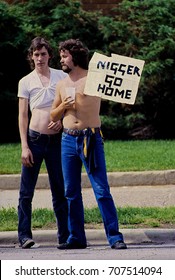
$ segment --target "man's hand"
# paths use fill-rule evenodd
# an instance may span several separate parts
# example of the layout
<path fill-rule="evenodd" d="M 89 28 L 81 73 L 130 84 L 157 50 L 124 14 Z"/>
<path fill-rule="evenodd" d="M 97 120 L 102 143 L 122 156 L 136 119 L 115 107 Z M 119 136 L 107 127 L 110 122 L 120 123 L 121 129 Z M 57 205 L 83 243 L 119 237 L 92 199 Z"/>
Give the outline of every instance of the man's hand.
<path fill-rule="evenodd" d="M 27 167 L 32 167 L 34 163 L 33 156 L 33 155 L 29 148 L 27 147 L 25 148 L 23 148 L 22 151 L 21 160 L 23 165 Z"/>
<path fill-rule="evenodd" d="M 75 100 L 74 98 L 73 100 L 71 96 L 67 96 L 63 101 L 63 105 L 65 109 L 70 109 L 74 108 Z"/>
<path fill-rule="evenodd" d="M 48 126 L 48 129 L 52 129 L 58 132 L 61 130 L 62 126 L 62 124 L 60 120 L 59 120 L 55 122 L 51 121 Z"/>

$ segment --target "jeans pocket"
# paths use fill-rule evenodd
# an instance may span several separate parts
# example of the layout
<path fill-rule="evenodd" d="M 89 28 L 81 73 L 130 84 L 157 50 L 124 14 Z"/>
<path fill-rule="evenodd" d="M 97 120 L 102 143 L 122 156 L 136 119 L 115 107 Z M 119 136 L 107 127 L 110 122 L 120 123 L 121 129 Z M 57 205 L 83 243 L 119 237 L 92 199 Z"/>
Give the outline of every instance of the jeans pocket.
<path fill-rule="evenodd" d="M 29 129 L 28 136 L 29 141 L 34 142 L 38 141 L 40 137 L 40 134 L 37 132 L 30 130 Z"/>
<path fill-rule="evenodd" d="M 67 133 L 63 132 L 62 133 L 62 139 L 64 139 L 69 135 Z"/>

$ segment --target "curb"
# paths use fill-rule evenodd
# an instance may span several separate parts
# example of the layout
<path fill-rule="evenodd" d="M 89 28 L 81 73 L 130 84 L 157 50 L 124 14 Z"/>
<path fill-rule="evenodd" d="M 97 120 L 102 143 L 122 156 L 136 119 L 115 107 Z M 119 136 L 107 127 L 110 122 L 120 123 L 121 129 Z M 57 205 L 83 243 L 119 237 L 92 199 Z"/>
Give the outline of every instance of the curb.
<path fill-rule="evenodd" d="M 170 185 L 175 184 L 175 170 L 167 170 L 163 171 L 154 171 L 132 172 L 108 172 L 107 174 L 110 187 L 133 186 L 150 186 L 163 185 Z M 10 190 L 11 189 L 19 189 L 20 179 L 20 174 L 10 175 L 12 174 L 8 175 L 0 175 L 0 189 Z M 36 188 L 41 189 L 49 189 L 49 185 L 48 176 L 47 174 L 39 174 L 39 175 Z M 91 187 L 89 180 L 89 179 L 86 173 L 82 173 L 82 184 L 83 188 L 86 188 Z"/>
<path fill-rule="evenodd" d="M 126 244 L 163 244 L 171 244 L 175 245 L 175 236 L 174 229 L 153 229 L 148 228 L 144 229 L 120 229 L 124 237 Z M 33 232 L 33 238 L 36 243 L 47 245 L 52 245 L 57 246 L 57 236 L 56 238 L 57 230 L 38 230 Z M 90 245 L 98 244 L 102 243 L 108 245 L 105 233 L 103 229 L 98 230 L 88 229 L 86 232 L 87 241 L 88 241 Z M 18 244 L 17 231 L 12 231 L 10 232 L 0 232 L 0 247 L 9 246 L 14 246 Z"/>

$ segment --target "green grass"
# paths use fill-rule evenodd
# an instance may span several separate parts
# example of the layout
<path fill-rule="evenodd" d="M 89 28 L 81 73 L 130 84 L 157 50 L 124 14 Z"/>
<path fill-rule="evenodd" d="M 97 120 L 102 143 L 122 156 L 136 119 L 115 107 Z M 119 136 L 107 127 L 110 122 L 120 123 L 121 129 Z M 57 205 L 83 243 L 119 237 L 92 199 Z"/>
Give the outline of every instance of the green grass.
<path fill-rule="evenodd" d="M 135 141 L 105 141 L 104 145 L 107 169 L 108 172 L 117 172 L 124 171 L 122 172 L 133 171 L 166 170 L 175 168 L 175 140 L 141 140 Z M 0 144 L 0 174 L 17 174 L 21 172 L 21 151 L 20 144 Z M 46 173 L 46 168 L 43 162 L 41 169 L 41 173 Z"/>
<path fill-rule="evenodd" d="M 169 141 L 171 140 L 143 140 L 141 141 L 105 141 L 104 146 L 105 150 L 107 170 L 111 172 L 128 171 L 164 170 L 173 169 L 175 168 L 175 140 Z M 124 207 L 118 208 L 118 212 L 120 227 L 130 228 L 145 227 L 175 227 L 175 207 L 166 207 L 161 208 L 157 207 Z M 17 174 L 21 172 L 21 149 L 20 144 L 0 144 L 0 174 Z M 48 229 L 56 228 L 56 223 L 53 211 L 49 209 L 35 209 L 33 212 L 32 223 L 33 229 Z M 8 231 L 17 230 L 17 225 L 18 221 L 17 214 L 17 210 L 14 208 L 4 209 L 6 208 L 0 208 L 0 231 Z M 90 209 L 85 209 L 85 219 L 86 227 L 101 227 L 102 223 L 101 216 L 97 207 Z M 46 169 L 44 163 L 41 168 L 41 173 L 45 173 Z"/>
<path fill-rule="evenodd" d="M 118 207 L 118 215 L 120 223 L 120 228 L 129 228 L 152 227 L 150 228 L 157 227 L 167 227 L 171 228 L 175 227 L 175 207 L 166 207 L 162 208 L 156 207 L 144 207 L 140 208 L 136 207 Z M 40 229 L 56 229 L 56 222 L 54 214 L 52 210 L 44 208 L 42 209 L 36 209 L 33 211 L 32 222 L 32 226 L 33 230 Z M 0 231 L 17 231 L 18 218 L 17 215 L 17 209 L 13 208 L 0 208 Z M 101 216 L 98 208 L 94 208 L 90 209 L 85 209 L 85 228 L 98 228 L 103 226 Z"/>
<path fill-rule="evenodd" d="M 106 162 L 108 171 L 137 171 L 162 170 L 175 169 L 175 141 L 166 140 L 164 141 L 148 140 L 140 141 L 109 141 L 105 143 Z"/>

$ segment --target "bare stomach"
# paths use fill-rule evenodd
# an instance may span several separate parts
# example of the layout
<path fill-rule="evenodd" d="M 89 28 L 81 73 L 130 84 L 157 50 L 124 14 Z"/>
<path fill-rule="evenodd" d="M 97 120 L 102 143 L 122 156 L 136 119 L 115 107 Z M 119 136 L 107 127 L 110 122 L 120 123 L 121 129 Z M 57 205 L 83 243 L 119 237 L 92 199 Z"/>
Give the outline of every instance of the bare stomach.
<path fill-rule="evenodd" d="M 50 107 L 45 107 L 47 108 L 37 109 L 33 109 L 31 118 L 29 128 L 36 131 L 41 133 L 44 134 L 54 134 L 58 133 L 58 132 L 52 129 L 49 129 L 48 126 L 50 122 Z"/>
<path fill-rule="evenodd" d="M 101 126 L 101 122 L 99 114 L 100 108 L 101 100 L 99 97 L 95 97 L 87 96 L 83 94 L 79 93 L 76 93 L 75 106 L 74 104 L 73 108 L 66 111 L 64 117 L 63 121 L 63 125 L 65 128 L 76 129 L 82 130 L 88 127 L 92 128 L 93 127 L 99 127 Z"/>
<path fill-rule="evenodd" d="M 84 116 L 85 115 L 77 116 L 73 114 L 68 114 L 70 115 L 65 115 L 63 121 L 63 126 L 66 128 L 74 129 L 78 129 L 80 130 L 84 129 L 88 127 L 100 127 L 101 125 L 100 117 L 92 114 Z"/>

